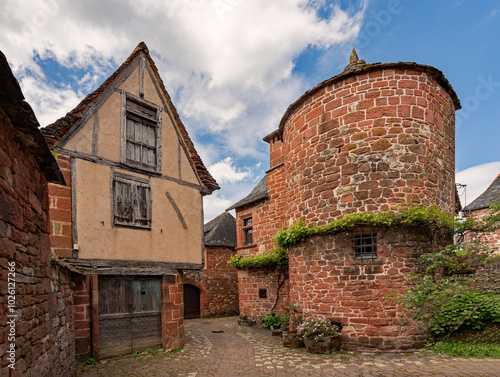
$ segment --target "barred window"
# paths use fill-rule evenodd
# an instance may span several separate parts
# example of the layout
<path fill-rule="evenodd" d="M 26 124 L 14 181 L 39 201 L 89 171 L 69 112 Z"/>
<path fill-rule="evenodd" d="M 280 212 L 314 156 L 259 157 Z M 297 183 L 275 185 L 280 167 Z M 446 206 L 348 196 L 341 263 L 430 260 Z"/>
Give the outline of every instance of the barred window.
<path fill-rule="evenodd" d="M 369 234 L 365 232 L 365 234 L 361 231 L 359 235 L 355 235 L 353 241 L 354 255 L 355 259 L 377 259 L 377 236 L 371 229 Z"/>

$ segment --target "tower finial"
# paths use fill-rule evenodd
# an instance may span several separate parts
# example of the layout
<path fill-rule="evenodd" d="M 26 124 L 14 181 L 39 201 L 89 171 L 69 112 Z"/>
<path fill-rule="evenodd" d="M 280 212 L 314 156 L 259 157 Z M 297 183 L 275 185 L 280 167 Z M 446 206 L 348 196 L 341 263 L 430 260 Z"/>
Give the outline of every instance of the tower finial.
<path fill-rule="evenodd" d="M 349 64 L 345 67 L 344 71 L 351 71 L 356 69 L 361 66 L 366 64 L 367 63 L 363 60 L 360 60 L 356 51 L 355 48 L 353 48 L 349 59 Z"/>
<path fill-rule="evenodd" d="M 356 48 L 353 48 L 349 59 L 349 63 L 352 64 L 353 64 L 359 61 L 359 58 L 357 53 L 355 49 Z"/>

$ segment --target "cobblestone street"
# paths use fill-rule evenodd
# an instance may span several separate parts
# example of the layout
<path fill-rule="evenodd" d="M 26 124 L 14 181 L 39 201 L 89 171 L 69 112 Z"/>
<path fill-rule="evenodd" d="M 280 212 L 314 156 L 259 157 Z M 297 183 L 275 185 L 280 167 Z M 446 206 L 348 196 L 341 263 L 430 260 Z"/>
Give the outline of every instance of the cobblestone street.
<path fill-rule="evenodd" d="M 187 377 L 262 376 L 431 376 L 498 376 L 500 372 L 500 360 L 484 359 L 462 359 L 427 353 L 393 353 L 381 353 L 375 354 L 343 352 L 333 355 L 314 355 L 306 353 L 304 349 L 285 349 L 277 337 L 272 337 L 270 331 L 256 327 L 242 327 L 237 324 L 237 317 L 217 319 L 199 319 L 186 321 L 186 347 L 179 352 L 135 357 L 131 356 L 107 360 L 78 373 L 79 377 L 106 377 L 139 376 L 164 377 Z"/>

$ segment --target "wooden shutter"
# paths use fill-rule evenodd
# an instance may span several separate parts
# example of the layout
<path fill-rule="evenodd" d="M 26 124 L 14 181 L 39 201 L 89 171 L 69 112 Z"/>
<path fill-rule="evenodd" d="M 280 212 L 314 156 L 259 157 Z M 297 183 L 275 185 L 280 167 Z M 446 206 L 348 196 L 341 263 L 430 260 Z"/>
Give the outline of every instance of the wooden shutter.
<path fill-rule="evenodd" d="M 152 199 L 150 185 L 148 181 L 133 177 L 117 174 L 114 179 L 114 201 L 113 205 L 114 209 L 114 225 L 130 226 L 151 229 L 152 207 Z"/>

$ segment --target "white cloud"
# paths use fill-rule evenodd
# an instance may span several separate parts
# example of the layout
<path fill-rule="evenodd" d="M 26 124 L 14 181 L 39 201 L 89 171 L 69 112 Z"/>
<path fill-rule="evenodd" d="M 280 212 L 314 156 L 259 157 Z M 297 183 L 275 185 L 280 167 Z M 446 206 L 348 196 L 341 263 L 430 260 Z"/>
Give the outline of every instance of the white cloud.
<path fill-rule="evenodd" d="M 233 159 L 230 157 L 226 157 L 225 159 L 214 164 L 207 168 L 218 183 L 234 183 L 242 181 L 246 178 L 251 176 L 251 171 L 247 168 L 244 170 L 239 169 L 236 167 L 234 165 Z"/>
<path fill-rule="evenodd" d="M 469 204 L 485 191 L 493 181 L 500 173 L 500 160 L 495 162 L 492 162 L 478 165 L 465 169 L 456 173 L 456 182 L 462 184 L 466 184 L 466 202 Z M 464 206 L 465 199 L 465 195 L 461 195 L 461 202 Z M 458 193 L 463 193 L 460 189 Z"/>
<path fill-rule="evenodd" d="M 221 197 L 219 193 L 216 192 L 209 196 L 205 196 L 203 200 L 204 202 L 204 221 L 205 223 L 209 221 L 222 213 L 234 203 L 225 197 Z"/>
<path fill-rule="evenodd" d="M 65 0 L 5 0 L 0 18 L 0 33 L 4 52 L 18 75 L 40 69 L 32 58 L 36 52 L 41 58 L 51 57 L 66 67 L 77 67 L 91 70 L 91 84 L 107 77 L 95 77 L 102 67 L 120 63 L 140 40 L 145 40 L 155 56 L 168 89 L 179 93 L 177 105 L 183 116 L 206 121 L 203 125 L 213 132 L 237 128 L 237 121 L 245 120 L 247 110 L 263 96 L 276 90 L 288 80 L 296 80 L 291 75 L 294 59 L 309 46 L 329 47 L 355 38 L 359 30 L 365 5 L 363 0 L 356 11 L 346 11 L 334 6 L 328 19 L 317 18 L 315 7 L 322 6 L 323 2 L 306 2 L 302 0 L 278 0 L 271 2 L 264 0 L 243 1 L 231 0 L 208 1 L 204 0 L 176 1 L 132 0 L 128 2 L 91 0 L 80 2 Z M 46 108 L 36 108 L 36 113 L 45 118 L 45 113 L 54 111 Z M 287 102 L 298 96 L 297 92 L 288 94 Z M 220 13 L 220 4 L 226 4 L 223 18 Z M 254 122 L 252 129 L 258 129 L 262 126 Z"/>

